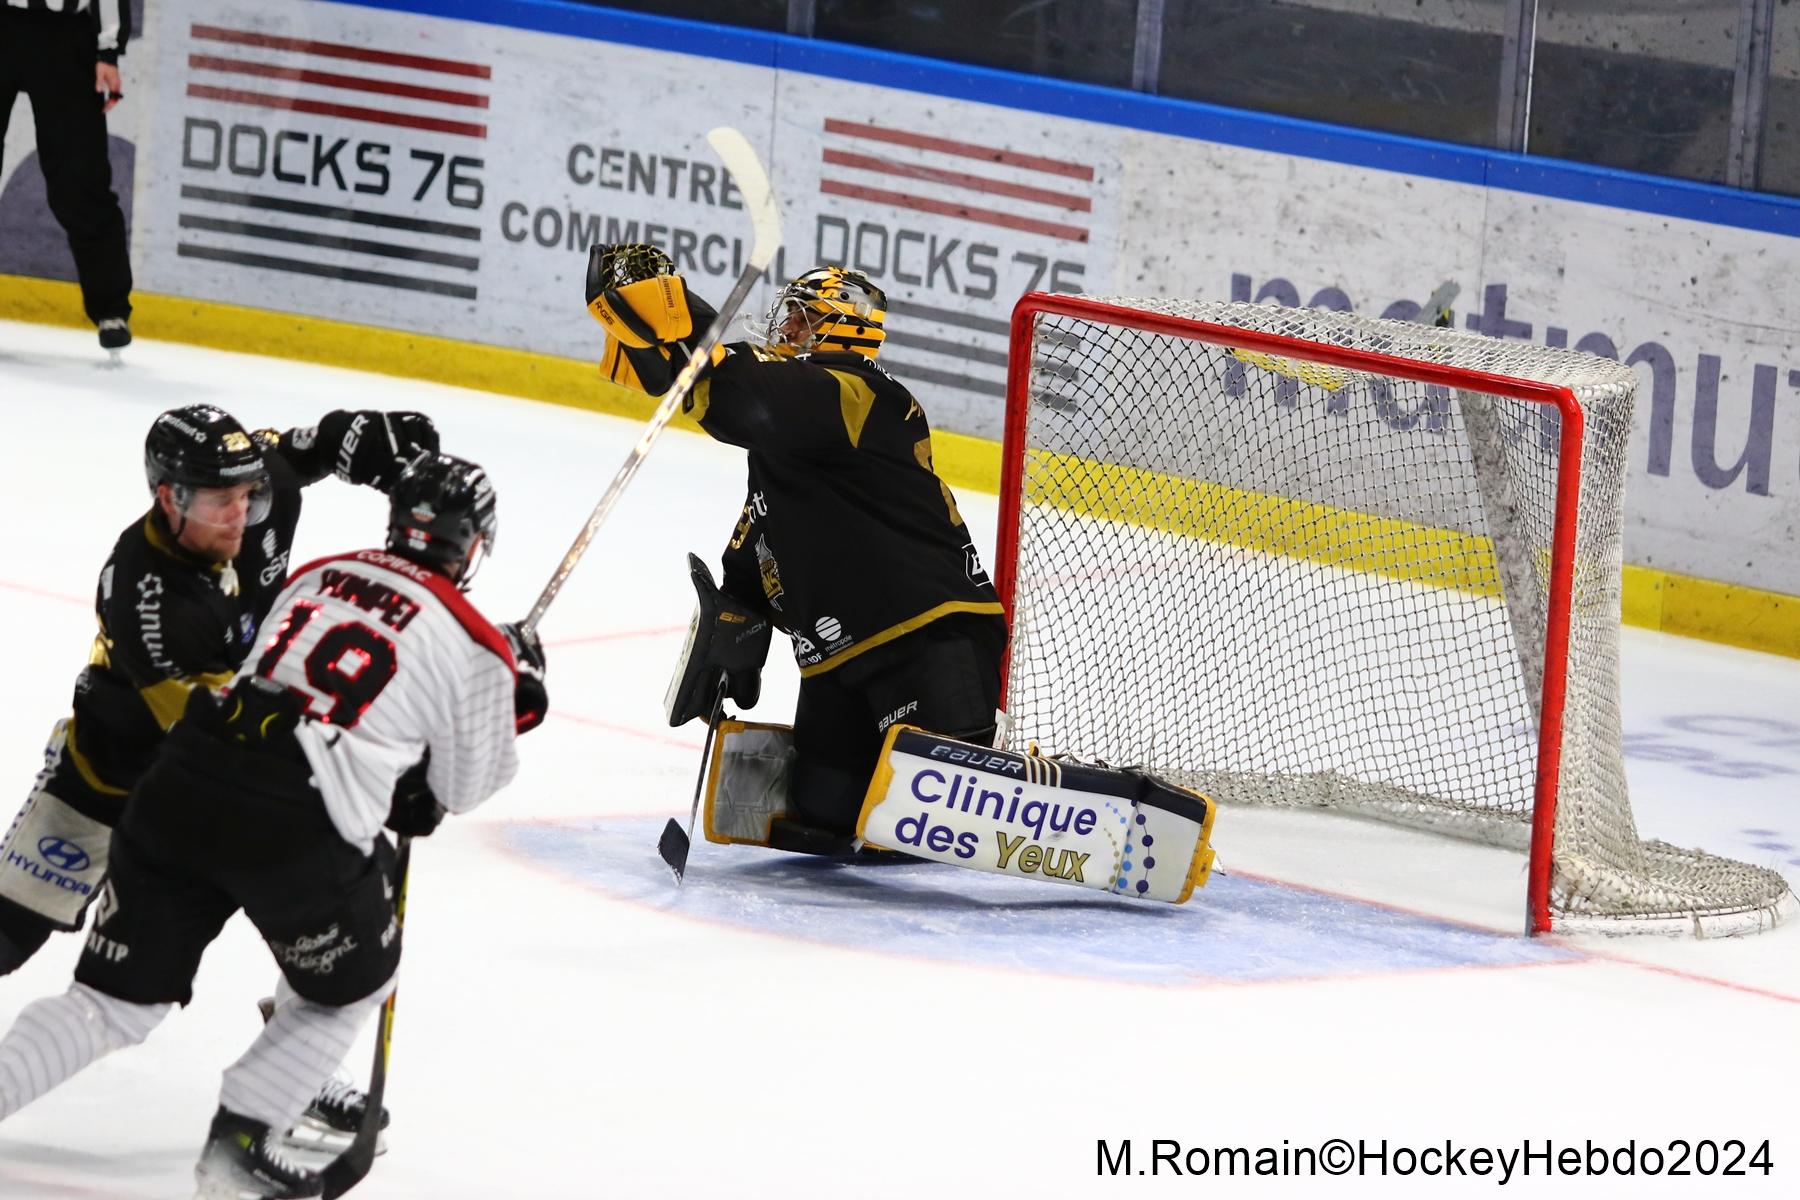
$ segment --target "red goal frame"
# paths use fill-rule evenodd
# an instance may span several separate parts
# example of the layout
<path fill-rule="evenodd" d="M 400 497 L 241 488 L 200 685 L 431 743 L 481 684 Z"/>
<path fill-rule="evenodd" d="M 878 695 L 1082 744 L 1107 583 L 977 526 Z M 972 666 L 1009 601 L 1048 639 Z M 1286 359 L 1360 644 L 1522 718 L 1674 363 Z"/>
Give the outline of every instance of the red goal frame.
<path fill-rule="evenodd" d="M 1519 378 L 1469 370 L 1129 308 L 1079 296 L 1032 292 L 1020 297 L 1011 319 L 995 580 L 1010 629 L 1014 617 L 1021 488 L 1030 393 L 1033 335 L 1040 315 L 1062 316 L 1229 347 L 1255 350 L 1287 358 L 1553 406 L 1561 416 L 1545 634 L 1546 639 L 1530 846 L 1525 932 L 1535 934 L 1551 931 L 1550 882 L 1566 697 L 1572 588 L 1585 418 L 1580 402 L 1570 388 Z M 1002 661 L 1002 702 L 1011 662 Z"/>

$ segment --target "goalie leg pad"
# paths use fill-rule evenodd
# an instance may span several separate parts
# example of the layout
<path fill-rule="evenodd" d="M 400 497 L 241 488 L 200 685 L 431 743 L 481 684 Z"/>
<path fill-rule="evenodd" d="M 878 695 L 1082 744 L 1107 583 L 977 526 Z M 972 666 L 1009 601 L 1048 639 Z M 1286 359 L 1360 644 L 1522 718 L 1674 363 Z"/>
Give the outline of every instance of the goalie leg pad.
<path fill-rule="evenodd" d="M 99 888 L 108 868 L 111 828 L 79 812 L 49 790 L 65 751 L 67 720 L 57 722 L 46 750 L 46 765 L 0 848 L 0 896 L 46 919 L 61 930 L 79 929 L 85 908 Z"/>
<path fill-rule="evenodd" d="M 1216 809 L 1212 799 L 1136 772 L 1060 761 L 989 748 L 898 725 L 889 731 L 859 819 L 857 833 L 866 844 L 968 868 L 1083 886 L 1131 898 L 1182 903 L 1207 880 L 1213 861 L 1210 839 Z"/>
<path fill-rule="evenodd" d="M 709 843 L 769 846 L 772 823 L 789 813 L 787 798 L 796 755 L 791 727 L 726 719 L 719 723 L 705 787 L 704 834 Z"/>

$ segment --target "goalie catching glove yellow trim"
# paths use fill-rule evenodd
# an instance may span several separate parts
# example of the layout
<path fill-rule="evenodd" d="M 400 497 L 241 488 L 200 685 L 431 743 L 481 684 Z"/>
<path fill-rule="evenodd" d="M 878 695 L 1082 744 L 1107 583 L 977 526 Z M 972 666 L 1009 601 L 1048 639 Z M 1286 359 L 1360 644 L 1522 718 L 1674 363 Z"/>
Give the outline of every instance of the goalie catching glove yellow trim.
<path fill-rule="evenodd" d="M 640 349 L 681 341 L 693 335 L 696 323 L 688 302 L 685 282 L 680 275 L 668 274 L 644 279 L 616 288 L 606 288 L 588 300 L 589 311 L 613 337 L 626 347 Z"/>
<path fill-rule="evenodd" d="M 601 361 L 601 371 L 611 382 L 653 395 L 663 395 L 686 360 L 687 349 L 717 315 L 706 301 L 690 295 L 668 256 L 652 245 L 626 243 L 591 247 L 585 292 L 589 311 L 608 333 Z M 726 352 L 721 348 L 714 350 L 713 361 L 718 362 Z"/>

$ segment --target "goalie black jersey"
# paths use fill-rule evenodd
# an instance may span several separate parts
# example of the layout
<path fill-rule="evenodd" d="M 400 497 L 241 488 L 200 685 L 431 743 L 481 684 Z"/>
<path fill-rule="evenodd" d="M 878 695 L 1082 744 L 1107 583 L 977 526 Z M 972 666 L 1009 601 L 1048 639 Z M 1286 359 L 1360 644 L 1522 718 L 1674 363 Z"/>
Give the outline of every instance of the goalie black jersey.
<path fill-rule="evenodd" d="M 777 357 L 747 343 L 731 346 L 692 393 L 690 411 L 709 435 L 748 450 L 748 496 L 723 558 L 725 592 L 764 611 L 790 636 L 803 677 L 828 670 L 861 653 L 954 613 L 987 616 L 1003 631 L 1003 611 L 949 487 L 934 473 L 930 424 L 909 391 L 869 360 L 850 352 Z"/>
<path fill-rule="evenodd" d="M 331 463 L 305 430 L 280 434 L 267 430 L 253 434 L 262 447 L 273 493 L 269 517 L 246 530 L 240 554 L 228 564 L 203 559 L 181 548 L 157 506 L 122 530 L 97 582 L 95 605 L 99 628 L 88 665 L 77 678 L 67 752 L 87 795 L 64 798 L 93 818 L 112 825 L 129 791 L 154 758 L 165 731 L 180 717 L 193 686 L 221 687 L 230 680 L 257 637 L 261 623 L 284 584 L 301 506 L 301 489 L 330 473 Z"/>

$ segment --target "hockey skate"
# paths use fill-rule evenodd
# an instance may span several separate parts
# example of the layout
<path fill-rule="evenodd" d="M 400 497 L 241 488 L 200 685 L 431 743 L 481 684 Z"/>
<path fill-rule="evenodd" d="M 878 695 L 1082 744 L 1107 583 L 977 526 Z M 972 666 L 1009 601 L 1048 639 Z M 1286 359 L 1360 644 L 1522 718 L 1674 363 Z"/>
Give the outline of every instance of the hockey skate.
<path fill-rule="evenodd" d="M 347 1076 L 340 1072 L 327 1081 L 302 1115 L 300 1121 L 284 1137 L 290 1149 L 334 1154 L 342 1150 L 358 1131 L 368 1106 L 368 1095 L 353 1084 Z M 378 1129 L 385 1131 L 390 1121 L 390 1114 L 384 1105 L 380 1113 Z M 378 1156 L 386 1151 L 385 1136 L 378 1133 L 375 1152 Z"/>
<path fill-rule="evenodd" d="M 290 1151 L 333 1155 L 342 1151 L 357 1132 L 367 1108 L 367 1094 L 353 1084 L 349 1076 L 340 1070 L 334 1073 L 307 1107 L 296 1126 L 285 1134 L 283 1140 Z M 266 998 L 258 1001 L 258 1007 L 265 1023 L 273 1016 L 274 999 Z M 385 1130 L 390 1122 L 390 1114 L 384 1105 L 379 1118 L 379 1130 Z M 385 1137 L 378 1135 L 375 1154 L 386 1153 Z"/>
<path fill-rule="evenodd" d="M 214 1117 L 205 1146 L 194 1171 L 198 1187 L 195 1200 L 286 1200 L 322 1196 L 323 1182 L 318 1174 L 299 1167 L 284 1155 L 279 1138 L 263 1123 L 220 1108 Z"/>

